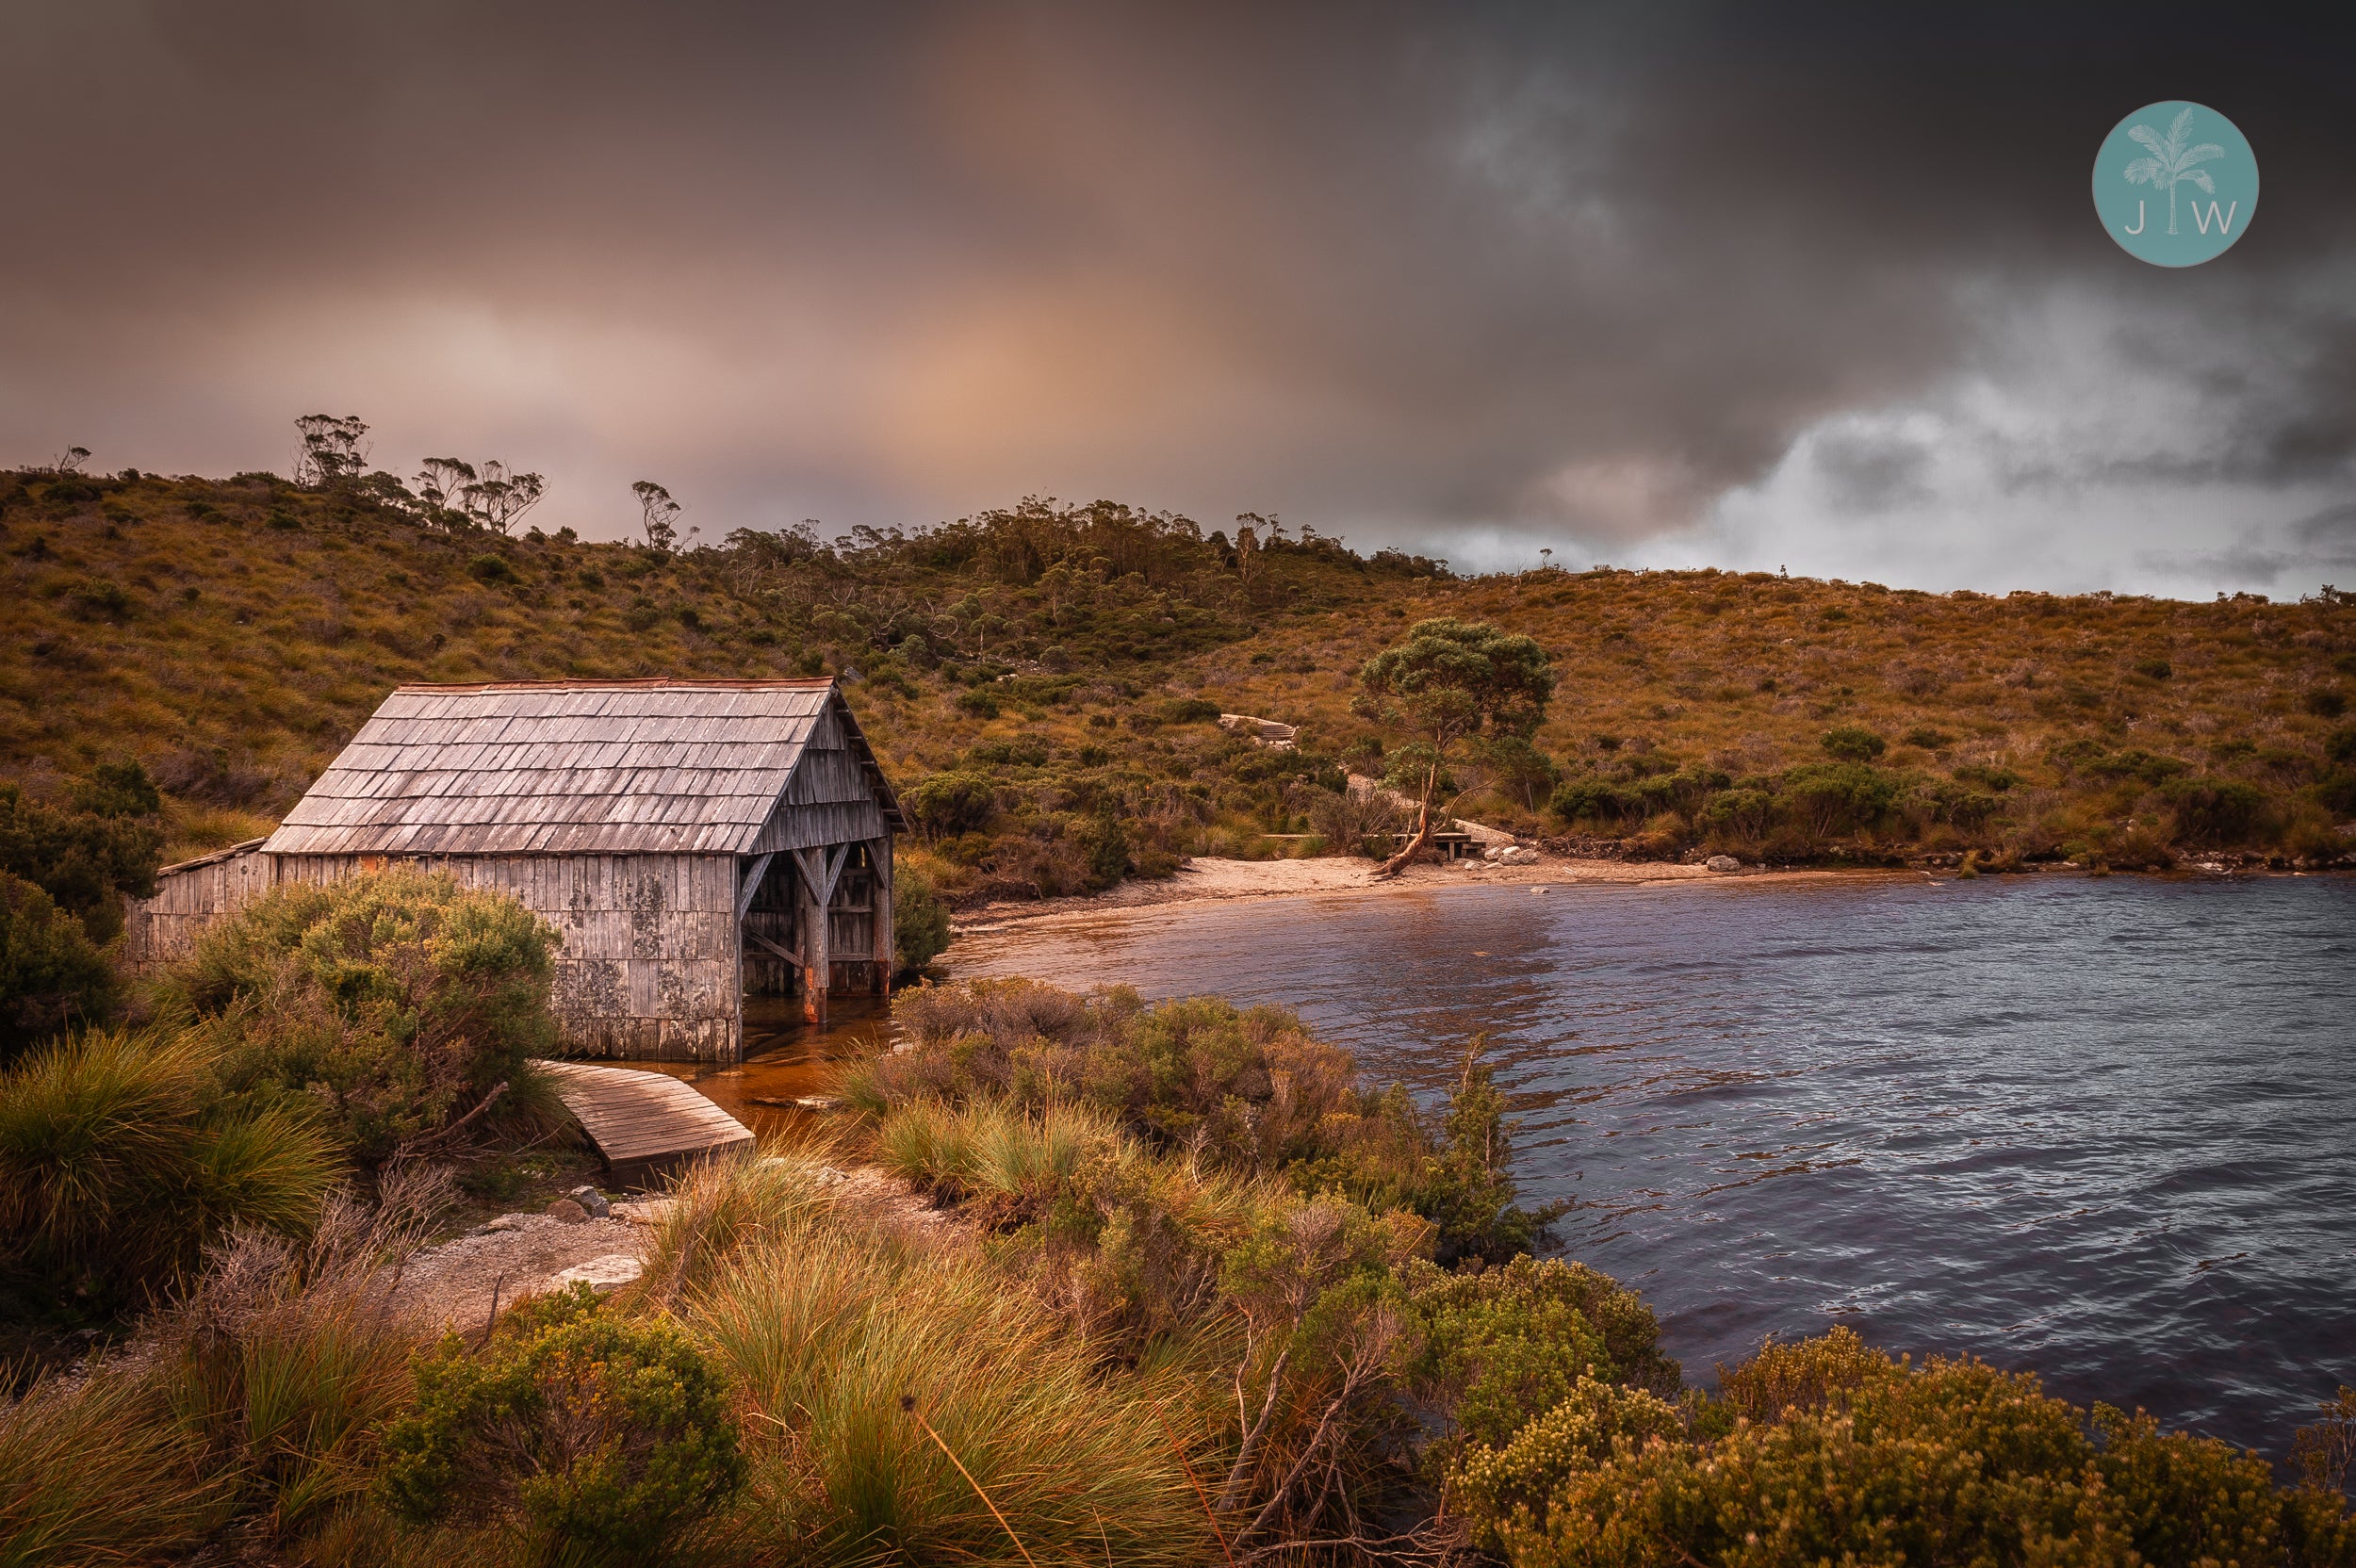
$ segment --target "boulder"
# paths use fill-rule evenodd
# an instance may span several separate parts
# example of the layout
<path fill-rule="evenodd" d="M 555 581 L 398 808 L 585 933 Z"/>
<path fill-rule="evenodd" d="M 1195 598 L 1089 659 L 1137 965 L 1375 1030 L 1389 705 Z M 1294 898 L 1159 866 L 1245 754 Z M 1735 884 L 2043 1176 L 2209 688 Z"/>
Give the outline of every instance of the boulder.
<path fill-rule="evenodd" d="M 1741 861 L 1734 857 L 1724 855 L 1716 855 L 1709 858 L 1704 863 L 1706 869 L 1710 872 L 1720 874 L 1733 873 L 1741 870 Z"/>
<path fill-rule="evenodd" d="M 584 1184 L 570 1191 L 566 1196 L 569 1200 L 578 1204 L 591 1217 L 600 1218 L 607 1217 L 611 1212 L 609 1202 L 594 1185 Z"/>
<path fill-rule="evenodd" d="M 590 1217 L 588 1211 L 581 1204 L 568 1198 L 560 1198 L 548 1204 L 546 1215 L 563 1224 L 586 1223 Z"/>
<path fill-rule="evenodd" d="M 622 1285 L 636 1281 L 645 1272 L 639 1258 L 625 1254 L 611 1254 L 592 1259 L 550 1275 L 547 1282 L 548 1290 L 561 1292 L 577 1283 L 587 1283 L 595 1294 L 602 1296 Z"/>
<path fill-rule="evenodd" d="M 485 1233 L 512 1233 L 523 1230 L 531 1217 L 518 1214 L 510 1214 L 498 1217 L 485 1223 L 483 1228 Z"/>
<path fill-rule="evenodd" d="M 1536 863 L 1541 858 L 1539 852 L 1533 848 L 1518 845 L 1506 845 L 1494 851 L 1495 858 L 1498 863 L 1509 865 L 1525 865 Z"/>

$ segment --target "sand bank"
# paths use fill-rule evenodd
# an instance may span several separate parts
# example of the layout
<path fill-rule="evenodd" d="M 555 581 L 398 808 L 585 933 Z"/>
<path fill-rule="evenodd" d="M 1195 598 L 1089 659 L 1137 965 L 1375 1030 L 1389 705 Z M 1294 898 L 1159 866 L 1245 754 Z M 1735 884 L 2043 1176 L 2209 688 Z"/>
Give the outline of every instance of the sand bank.
<path fill-rule="evenodd" d="M 1084 918 L 1105 912 L 1170 905 L 1304 896 L 1375 896 L 1393 891 L 1480 885 L 1566 886 L 1595 884 L 1779 881 L 1893 874 L 1918 876 L 1920 873 L 1746 870 L 1729 874 L 1711 873 L 1700 865 L 1547 858 L 1516 866 L 1472 860 L 1414 865 L 1394 879 L 1377 879 L 1373 861 L 1333 857 L 1304 859 L 1253 861 L 1193 858 L 1171 878 L 1156 881 L 1129 880 L 1104 894 L 1033 901 L 997 901 L 961 912 L 952 923 L 960 937 L 1041 920 Z"/>

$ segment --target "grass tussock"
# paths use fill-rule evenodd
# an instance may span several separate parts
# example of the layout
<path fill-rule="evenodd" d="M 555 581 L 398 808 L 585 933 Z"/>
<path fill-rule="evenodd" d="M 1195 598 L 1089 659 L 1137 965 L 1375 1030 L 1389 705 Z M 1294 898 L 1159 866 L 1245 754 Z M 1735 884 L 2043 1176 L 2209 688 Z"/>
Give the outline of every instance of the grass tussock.
<path fill-rule="evenodd" d="M 738 1393 L 752 1478 L 747 1504 L 732 1529 L 740 1550 L 810 1562 L 1020 1560 L 1006 1528 L 1040 1561 L 1193 1562 L 1208 1541 L 1166 1427 L 1172 1390 L 1133 1372 L 1110 1373 L 1072 1326 L 978 1251 L 920 1244 L 842 1215 L 819 1158 L 804 1151 L 701 1168 L 680 1182 L 647 1277 L 672 1282 L 674 1311 L 727 1370 Z"/>
<path fill-rule="evenodd" d="M 339 1170 L 332 1141 L 290 1107 L 228 1105 L 210 1092 L 213 1058 L 199 1039 L 159 1033 L 118 1030 L 89 1033 L 45 1047 L 0 1077 L 0 1255 L 18 1270 L 61 1280 L 79 1295 L 168 1290 L 194 1266 L 205 1246 L 235 1224 L 291 1233 L 307 1230 Z"/>
<path fill-rule="evenodd" d="M 135 1356 L 119 1364 L 101 1362 L 80 1378 L 45 1378 L 0 1410 L 0 1564 L 151 1560 L 187 1551 L 237 1521 L 262 1540 L 299 1539 L 328 1522 L 372 1485 L 378 1432 L 404 1397 L 414 1336 L 390 1305 L 397 1271 L 444 1195 L 445 1183 L 418 1177 L 394 1184 L 373 1211 L 338 1195 L 304 1239 L 244 1228 L 215 1246 L 201 1282 L 150 1325 Z"/>

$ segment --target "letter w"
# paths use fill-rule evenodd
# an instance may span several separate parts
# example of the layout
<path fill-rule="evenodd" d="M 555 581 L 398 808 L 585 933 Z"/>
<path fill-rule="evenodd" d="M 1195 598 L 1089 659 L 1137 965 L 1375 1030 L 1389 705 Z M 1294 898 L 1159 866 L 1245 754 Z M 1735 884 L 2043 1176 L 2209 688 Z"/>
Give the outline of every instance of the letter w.
<path fill-rule="evenodd" d="M 2238 200 L 2228 205 L 2220 218 L 2217 203 L 2208 204 L 2205 215 L 2200 203 L 2193 203 L 2197 225 L 2200 233 L 2208 234 L 2211 220 L 2217 221 L 2218 234 L 2222 235 L 2230 233 L 2230 225 L 2237 210 Z"/>

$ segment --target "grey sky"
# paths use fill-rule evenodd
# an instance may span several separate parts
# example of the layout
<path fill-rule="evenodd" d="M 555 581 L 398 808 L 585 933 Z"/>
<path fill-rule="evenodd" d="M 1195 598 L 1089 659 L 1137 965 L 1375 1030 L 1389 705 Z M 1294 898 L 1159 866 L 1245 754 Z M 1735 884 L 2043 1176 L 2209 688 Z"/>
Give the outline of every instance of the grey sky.
<path fill-rule="evenodd" d="M 707 533 L 796 521 L 915 525 L 1039 494 L 1169 507 L 1218 527 L 1247 508 L 1485 567 L 1557 562 L 1759 566 L 1928 586 L 2301 591 L 2356 577 L 2356 122 L 2348 36 L 2203 13 L 1858 8 L 784 7 L 31 1 L 0 11 L 8 241 L 0 250 L 0 461 L 34 462 L 77 441 L 104 466 L 205 472 L 288 466 L 295 414 L 358 413 L 375 427 L 375 461 L 406 476 L 425 454 L 500 458 L 550 479 L 537 522 L 614 537 L 632 520 L 630 480 L 666 482 Z M 2176 96 L 2231 114 L 2258 152 L 2265 204 L 2248 238 L 2215 263 L 2175 273 L 2135 263 L 2100 233 L 2086 189 L 2095 147 L 2127 110 Z"/>

